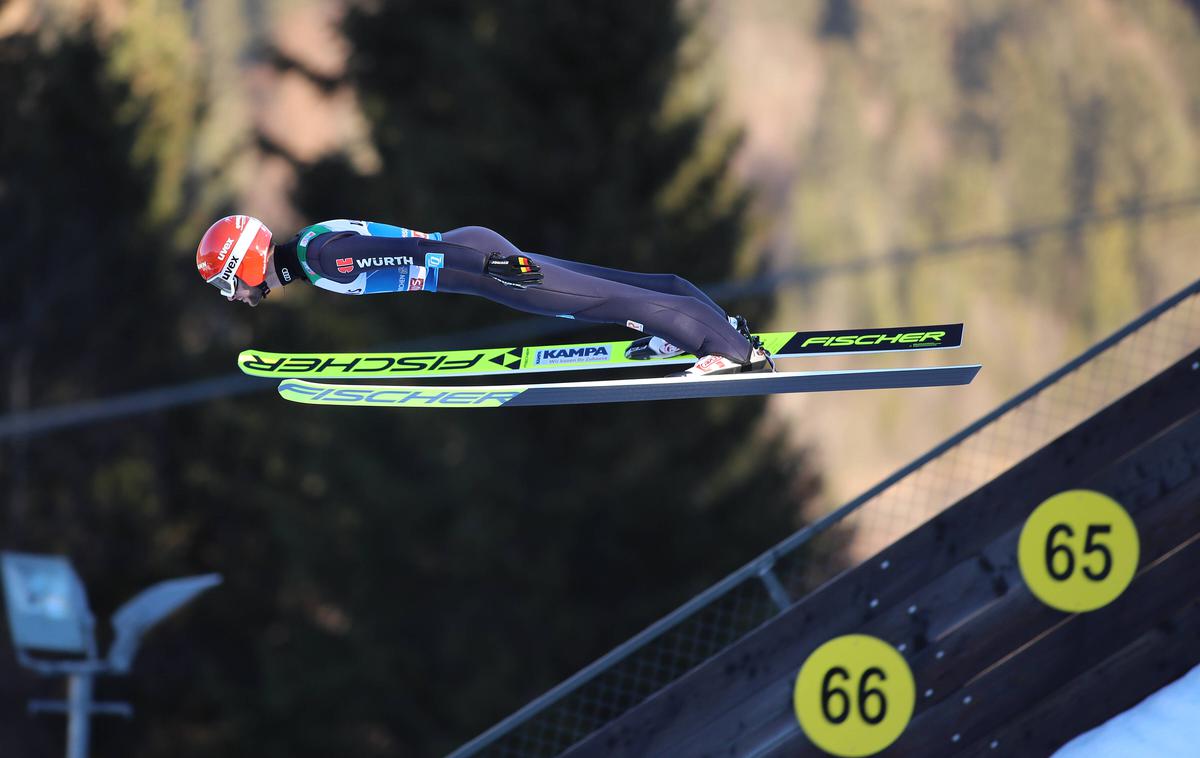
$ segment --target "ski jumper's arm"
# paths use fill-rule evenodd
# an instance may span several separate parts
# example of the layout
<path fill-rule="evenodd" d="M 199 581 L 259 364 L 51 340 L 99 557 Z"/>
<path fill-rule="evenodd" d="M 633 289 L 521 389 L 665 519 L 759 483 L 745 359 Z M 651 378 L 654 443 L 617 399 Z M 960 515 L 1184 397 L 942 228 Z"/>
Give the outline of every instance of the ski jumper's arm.
<path fill-rule="evenodd" d="M 440 233 L 427 234 L 400 227 L 361 221 L 337 220 L 324 222 L 302 230 L 295 239 L 277 248 L 276 268 L 281 282 L 287 283 L 291 278 L 286 262 L 301 269 L 313 285 L 335 292 L 354 295 L 414 291 L 437 291 L 441 271 L 449 271 L 468 276 L 488 276 L 510 287 L 523 288 L 539 284 L 542 279 L 539 266 L 524 255 L 504 255 L 495 251 L 485 252 L 470 246 L 441 240 Z"/>
<path fill-rule="evenodd" d="M 440 234 L 426 234 L 401 227 L 362 221 L 334 220 L 304 228 L 280 253 L 283 260 L 294 251 L 296 261 L 308 280 L 318 287 L 343 294 L 357 295 L 387 292 L 436 291 L 440 272 L 446 268 L 477 273 L 483 273 L 487 257 L 485 253 L 466 246 L 443 242 Z"/>

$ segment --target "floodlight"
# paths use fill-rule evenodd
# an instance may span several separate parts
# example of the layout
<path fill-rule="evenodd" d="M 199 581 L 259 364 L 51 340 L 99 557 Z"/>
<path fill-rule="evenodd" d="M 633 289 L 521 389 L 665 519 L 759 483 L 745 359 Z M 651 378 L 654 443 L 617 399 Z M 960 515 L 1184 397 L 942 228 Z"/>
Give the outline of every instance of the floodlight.
<path fill-rule="evenodd" d="M 143 634 L 152 626 L 205 590 L 221 583 L 221 577 L 215 573 L 192 577 L 163 581 L 143 591 L 120 607 L 111 620 L 115 636 L 107 657 L 109 671 L 113 673 L 127 673 L 135 656 Z"/>
<path fill-rule="evenodd" d="M 3 551 L 0 555 L 10 631 L 14 644 L 19 651 L 29 649 L 94 656 L 93 620 L 82 583 L 68 560 L 58 556 L 45 556 Z"/>
<path fill-rule="evenodd" d="M 132 707 L 126 703 L 97 702 L 92 699 L 93 681 L 95 674 L 128 674 L 145 631 L 203 591 L 222 582 L 218 574 L 210 574 L 164 581 L 144 590 L 121 606 L 111 619 L 115 635 L 106 660 L 99 659 L 94 634 L 95 620 L 88 606 L 85 589 L 68 558 L 0 551 L 0 560 L 10 629 L 19 662 L 43 675 L 68 675 L 68 697 L 66 701 L 31 701 L 29 710 L 34 713 L 55 712 L 68 714 L 67 758 L 86 758 L 90 716 L 97 714 L 132 716 Z M 35 658 L 27 651 L 38 650 L 75 657 Z"/>

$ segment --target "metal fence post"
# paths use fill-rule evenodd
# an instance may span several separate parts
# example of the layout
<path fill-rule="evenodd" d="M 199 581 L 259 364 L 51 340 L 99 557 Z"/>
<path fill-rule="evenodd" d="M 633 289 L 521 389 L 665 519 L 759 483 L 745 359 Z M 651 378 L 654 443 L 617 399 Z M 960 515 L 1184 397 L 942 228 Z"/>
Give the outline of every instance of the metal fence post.
<path fill-rule="evenodd" d="M 74 673 L 68 677 L 68 721 L 66 758 L 87 758 L 88 751 L 93 690 L 93 675 L 89 673 Z"/>

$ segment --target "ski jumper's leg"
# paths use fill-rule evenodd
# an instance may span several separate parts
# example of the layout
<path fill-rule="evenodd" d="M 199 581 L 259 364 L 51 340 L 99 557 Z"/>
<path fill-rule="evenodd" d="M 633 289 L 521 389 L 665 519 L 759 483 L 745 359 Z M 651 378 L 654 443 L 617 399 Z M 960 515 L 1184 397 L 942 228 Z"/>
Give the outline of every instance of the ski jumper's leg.
<path fill-rule="evenodd" d="M 478 227 L 442 233 L 444 240 L 486 251 L 527 255 L 541 266 L 544 279 L 542 285 L 522 289 L 509 287 L 487 276 L 446 269 L 440 272 L 438 291 L 479 295 L 518 310 L 552 316 L 569 316 L 584 321 L 627 325 L 631 321 L 641 325 L 642 331 L 660 336 L 686 351 L 700 355 L 717 354 L 742 362 L 749 359 L 751 348 L 748 342 L 726 319 L 722 310 L 706 297 L 697 297 L 688 290 L 696 288 L 675 276 L 679 284 L 664 277 L 648 280 L 666 288 L 681 287 L 687 294 L 678 294 L 635 285 L 604 276 L 587 273 L 588 267 L 637 279 L 637 274 L 572 263 L 520 251 L 498 234 Z"/>
<path fill-rule="evenodd" d="M 540 264 L 544 261 L 588 275 L 667 294 L 693 297 L 709 306 L 723 318 L 727 316 L 726 312 L 695 284 L 675 274 L 651 274 L 629 271 L 551 257 L 542 253 L 531 253 L 520 250 L 500 234 L 488 228 L 474 226 L 459 228 L 442 234 L 444 239 L 482 250 L 499 250 L 507 255 L 520 254 L 528 256 Z"/>

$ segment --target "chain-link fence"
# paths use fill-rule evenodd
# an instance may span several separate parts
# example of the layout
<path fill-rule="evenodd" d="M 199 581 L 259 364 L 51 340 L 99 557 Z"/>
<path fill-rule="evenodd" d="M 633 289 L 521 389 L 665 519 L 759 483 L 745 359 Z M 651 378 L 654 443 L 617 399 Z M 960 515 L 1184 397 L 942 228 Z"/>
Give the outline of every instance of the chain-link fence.
<path fill-rule="evenodd" d="M 1199 280 L 852 501 L 800 531 L 452 754 L 452 758 L 471 756 L 554 756 L 736 641 L 821 584 L 882 549 L 1200 346 L 1200 284 Z M 811 561 L 810 556 L 832 556 Z"/>

